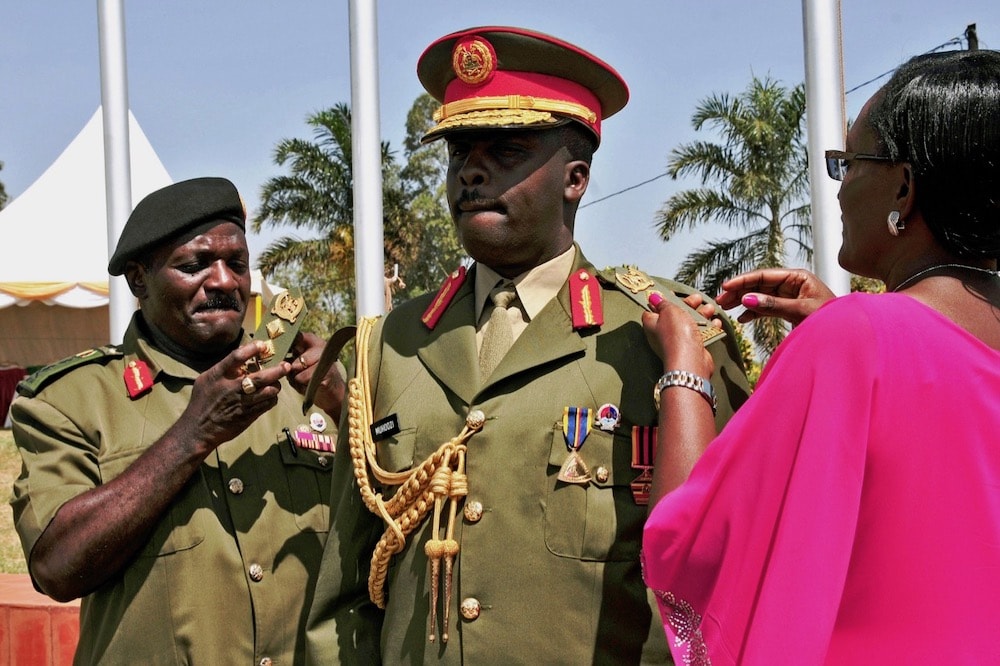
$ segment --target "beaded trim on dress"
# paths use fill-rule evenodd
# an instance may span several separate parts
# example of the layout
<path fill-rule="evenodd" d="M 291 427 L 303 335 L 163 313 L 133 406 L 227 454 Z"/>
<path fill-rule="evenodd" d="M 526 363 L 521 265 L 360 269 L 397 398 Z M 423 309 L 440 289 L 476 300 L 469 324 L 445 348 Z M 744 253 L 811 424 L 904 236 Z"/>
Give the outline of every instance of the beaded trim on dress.
<path fill-rule="evenodd" d="M 654 593 L 670 611 L 666 619 L 675 632 L 676 636 L 675 643 L 678 647 L 687 644 L 687 650 L 683 659 L 684 663 L 693 666 L 710 666 L 711 662 L 701 631 L 701 617 L 688 602 L 676 598 L 673 593 L 654 589 Z"/>

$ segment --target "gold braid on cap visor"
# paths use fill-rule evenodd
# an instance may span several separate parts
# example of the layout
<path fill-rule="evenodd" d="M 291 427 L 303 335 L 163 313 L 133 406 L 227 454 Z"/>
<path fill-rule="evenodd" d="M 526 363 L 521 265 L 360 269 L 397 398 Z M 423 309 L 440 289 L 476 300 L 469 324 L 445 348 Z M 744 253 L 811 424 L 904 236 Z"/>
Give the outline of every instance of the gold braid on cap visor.
<path fill-rule="evenodd" d="M 585 106 L 571 102 L 520 95 L 509 95 L 505 96 L 475 97 L 445 104 L 434 113 L 433 118 L 437 123 L 457 115 L 480 111 L 490 111 L 494 113 L 488 115 L 512 119 L 520 119 L 524 122 L 543 122 L 550 119 L 550 113 L 572 116 L 593 125 L 597 120 L 597 114 Z M 533 120 L 533 112 L 537 113 L 537 119 Z"/>

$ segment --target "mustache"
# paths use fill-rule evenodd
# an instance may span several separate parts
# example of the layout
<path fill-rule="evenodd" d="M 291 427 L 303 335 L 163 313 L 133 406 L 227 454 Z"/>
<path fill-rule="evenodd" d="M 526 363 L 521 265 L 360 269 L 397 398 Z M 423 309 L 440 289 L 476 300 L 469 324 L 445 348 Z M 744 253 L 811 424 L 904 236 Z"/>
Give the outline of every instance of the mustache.
<path fill-rule="evenodd" d="M 197 311 L 220 310 L 230 310 L 239 312 L 242 309 L 239 301 L 234 297 L 230 295 L 218 295 L 212 297 L 197 308 Z"/>
<path fill-rule="evenodd" d="M 461 194 L 454 204 L 455 209 L 473 208 L 490 209 L 501 208 L 502 205 L 499 199 L 482 197 L 477 190 L 463 190 Z"/>

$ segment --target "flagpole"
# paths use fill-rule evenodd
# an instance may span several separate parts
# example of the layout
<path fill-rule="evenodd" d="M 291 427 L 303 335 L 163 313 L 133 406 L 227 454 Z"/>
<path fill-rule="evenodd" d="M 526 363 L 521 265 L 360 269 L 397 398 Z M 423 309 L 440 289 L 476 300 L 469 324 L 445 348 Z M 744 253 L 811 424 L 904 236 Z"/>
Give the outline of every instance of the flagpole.
<path fill-rule="evenodd" d="M 98 0 L 98 28 L 104 149 L 108 258 L 112 255 L 131 210 L 131 195 L 127 75 L 123 0 Z M 135 308 L 135 301 L 122 277 L 109 277 L 109 343 L 120 343 Z"/>
<path fill-rule="evenodd" d="M 384 314 L 384 262 L 381 152 L 378 77 L 377 0 L 349 0 L 352 117 L 352 154 L 354 190 L 355 264 L 357 318 Z"/>
<path fill-rule="evenodd" d="M 824 153 L 826 149 L 843 149 L 846 130 L 845 96 L 843 78 L 841 8 L 839 0 L 803 0 L 803 17 L 806 84 L 807 134 L 813 231 L 814 271 L 836 294 L 842 295 L 850 292 L 850 275 L 840 267 L 837 259 L 842 240 L 839 204 L 837 200 L 838 183 L 829 178 L 826 172 Z"/>

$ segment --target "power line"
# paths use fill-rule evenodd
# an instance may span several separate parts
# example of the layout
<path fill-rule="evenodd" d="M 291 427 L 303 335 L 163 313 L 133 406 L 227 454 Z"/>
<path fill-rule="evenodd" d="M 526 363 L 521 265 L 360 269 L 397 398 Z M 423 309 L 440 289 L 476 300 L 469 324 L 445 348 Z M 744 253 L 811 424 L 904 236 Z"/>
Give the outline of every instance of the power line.
<path fill-rule="evenodd" d="M 925 52 L 921 55 L 932 53 L 940 50 L 946 47 L 954 45 L 961 45 L 965 36 L 966 35 L 954 37 L 943 43 Z M 894 72 L 896 68 L 893 68 L 844 92 L 845 95 L 851 93 L 880 79 L 890 75 Z"/>
<path fill-rule="evenodd" d="M 581 209 L 608 199 L 657 180 L 668 175 L 668 173 L 664 172 L 654 177 L 642 182 L 626 188 L 582 205 L 578 207 Z"/>
<path fill-rule="evenodd" d="M 670 174 L 665 172 L 646 180 L 603 197 L 579 206 L 580 209 L 593 205 L 653 182 Z M 975 36 L 974 23 L 965 32 L 962 36 L 956 36 L 941 44 L 925 52 L 921 55 L 938 51 L 949 46 L 962 44 L 964 39 L 969 39 L 971 49 L 971 41 Z M 893 68 L 884 73 L 877 76 L 854 87 L 844 93 L 846 95 L 877 81 L 893 73 L 896 68 Z"/>

